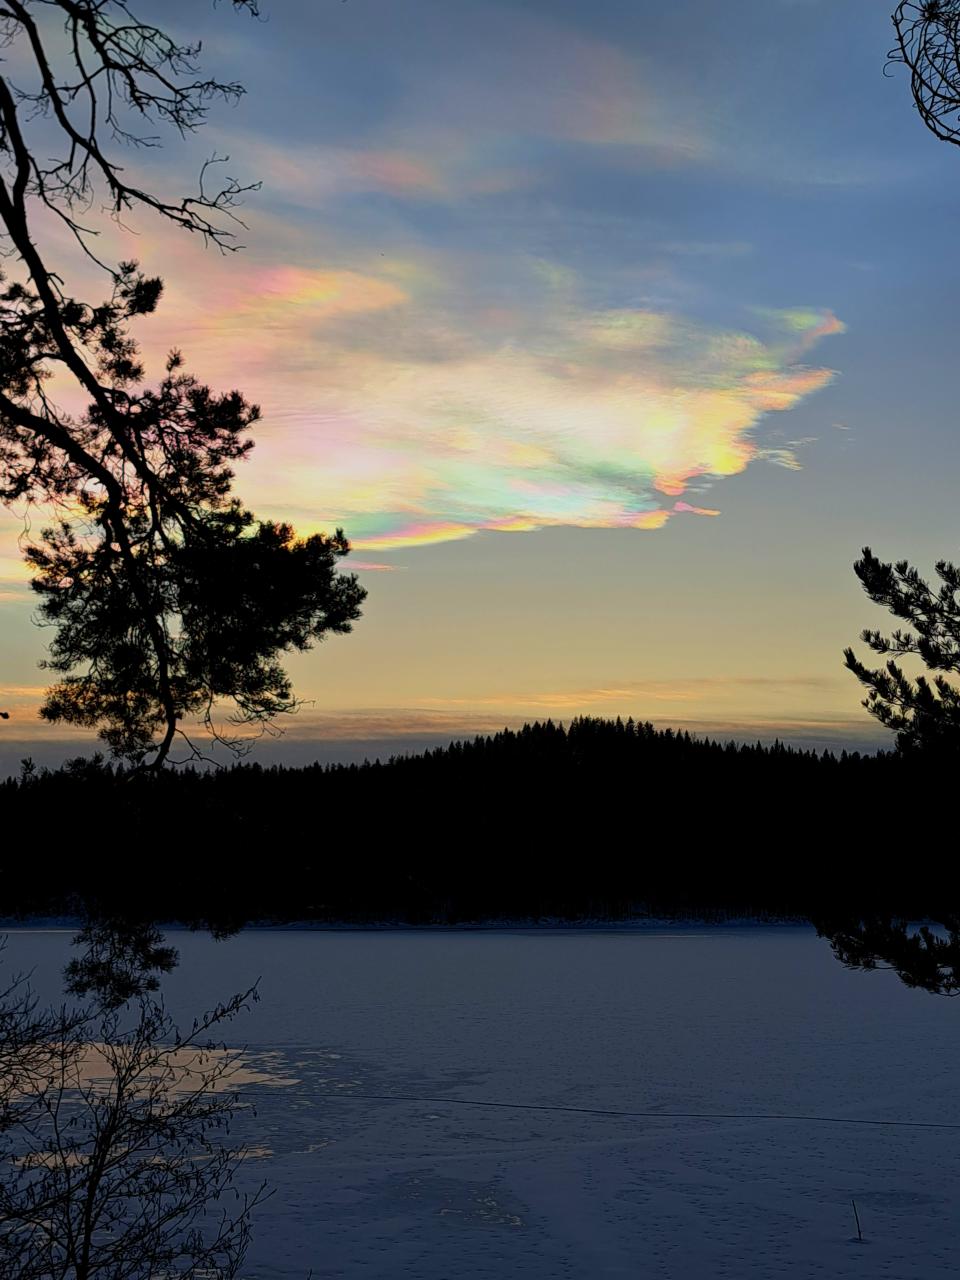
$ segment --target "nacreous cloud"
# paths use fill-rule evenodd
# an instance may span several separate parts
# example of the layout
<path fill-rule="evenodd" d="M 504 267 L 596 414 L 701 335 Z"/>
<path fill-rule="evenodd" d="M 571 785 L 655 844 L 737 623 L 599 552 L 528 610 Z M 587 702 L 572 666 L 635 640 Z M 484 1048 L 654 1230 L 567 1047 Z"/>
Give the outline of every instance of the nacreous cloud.
<path fill-rule="evenodd" d="M 826 310 L 750 310 L 750 280 L 717 283 L 703 263 L 752 255 L 749 241 L 715 239 L 709 221 L 686 241 L 657 203 L 675 171 L 689 184 L 718 163 L 707 119 L 640 48 L 620 49 L 545 13 L 427 3 L 431 41 L 410 40 L 407 22 L 384 0 L 381 23 L 356 30 L 357 81 L 341 113 L 296 122 L 265 117 L 266 133 L 229 144 L 266 186 L 256 200 L 251 252 L 225 262 L 162 226 L 122 250 L 164 273 L 168 292 L 157 316 L 139 327 L 154 373 L 167 346 L 182 347 L 189 368 L 218 388 L 237 387 L 264 408 L 257 449 L 237 480 L 239 492 L 258 512 L 288 519 L 304 532 L 342 525 L 358 551 L 372 553 L 467 537 L 481 530 L 521 531 L 553 526 L 659 528 L 673 515 L 716 516 L 720 493 L 701 494 L 712 481 L 741 472 L 756 458 L 797 466 L 791 446 L 765 438 L 764 417 L 790 408 L 831 380 L 830 370 L 808 363 L 813 344 L 843 326 Z"/>
<path fill-rule="evenodd" d="M 647 308 L 590 309 L 575 302 L 576 290 L 518 288 L 511 302 L 486 307 L 462 301 L 462 280 L 445 281 L 441 267 L 392 262 L 373 270 L 277 269 L 232 281 L 214 316 L 207 300 L 188 348 L 189 364 L 233 382 L 263 403 L 265 419 L 254 461 L 241 477 L 242 492 L 259 509 L 291 519 L 303 532 L 342 523 L 358 551 L 380 551 L 467 537 L 480 530 L 522 531 L 551 526 L 660 528 L 674 511 L 715 516 L 715 505 L 682 500 L 692 486 L 741 472 L 757 456 L 771 456 L 754 437 L 765 414 L 789 409 L 831 380 L 831 371 L 804 362 L 815 341 L 844 328 L 828 311 L 753 312 L 750 333 L 723 331 Z M 526 265 L 530 279 L 549 279 L 540 263 Z M 790 466 L 789 449 L 776 454 Z"/>

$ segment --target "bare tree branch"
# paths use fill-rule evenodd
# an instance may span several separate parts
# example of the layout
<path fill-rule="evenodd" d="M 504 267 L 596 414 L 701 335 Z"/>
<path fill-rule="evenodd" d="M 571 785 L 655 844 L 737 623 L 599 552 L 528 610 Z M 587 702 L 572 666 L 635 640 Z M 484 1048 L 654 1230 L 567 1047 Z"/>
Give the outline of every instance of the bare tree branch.
<path fill-rule="evenodd" d="M 255 987 L 201 1016 L 186 1034 L 179 1032 L 159 1002 L 143 995 L 120 1007 L 101 1006 L 76 1013 L 38 1013 L 35 999 L 22 979 L 15 978 L 0 995 L 0 1273 L 8 1280 L 146 1280 L 175 1275 L 183 1280 L 229 1280 L 237 1275 L 249 1242 L 251 1213 L 268 1196 L 264 1184 L 243 1195 L 234 1185 L 245 1149 L 228 1138 L 239 1099 L 233 1085 L 239 1057 L 209 1037 L 256 998 Z"/>
<path fill-rule="evenodd" d="M 909 69 L 914 102 L 924 124 L 940 139 L 960 146 L 960 2 L 956 0 L 902 0 L 892 16 L 898 42 L 889 55 L 890 62 L 903 64 Z"/>

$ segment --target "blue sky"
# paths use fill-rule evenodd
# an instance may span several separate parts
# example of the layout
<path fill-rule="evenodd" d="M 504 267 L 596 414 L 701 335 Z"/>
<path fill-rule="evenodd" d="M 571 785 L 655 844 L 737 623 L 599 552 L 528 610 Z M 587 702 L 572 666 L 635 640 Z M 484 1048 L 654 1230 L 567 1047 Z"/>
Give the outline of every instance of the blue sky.
<path fill-rule="evenodd" d="M 842 669 L 841 648 L 883 618 L 862 598 L 849 566 L 862 545 L 927 566 L 955 548 L 958 453 L 954 400 L 960 154 L 923 130 L 902 68 L 882 74 L 893 31 L 883 7 L 861 0 L 674 1 L 666 6 L 635 0 L 269 2 L 262 23 L 176 0 L 161 15 L 204 40 L 206 66 L 248 87 L 239 107 L 215 109 L 204 134 L 134 158 L 159 183 L 184 186 L 210 151 L 231 155 L 229 172 L 264 184 L 246 207 L 245 253 L 225 258 L 145 219 L 121 244 L 167 278 L 167 303 L 140 335 L 153 365 L 174 341 L 203 378 L 247 390 L 265 409 L 259 446 L 237 485 L 261 514 L 288 517 L 305 529 L 345 525 L 371 598 L 355 633 L 292 663 L 307 706 L 284 740 L 288 753 L 357 751 L 551 714 L 616 713 L 743 735 L 864 744 L 884 740 L 859 707 L 859 688 Z M 0 528 L 5 696 L 18 715 L 4 727 L 10 754 L 25 740 L 56 753 L 57 732 L 34 723 L 43 635 L 32 627 L 16 560 L 16 514 Z"/>

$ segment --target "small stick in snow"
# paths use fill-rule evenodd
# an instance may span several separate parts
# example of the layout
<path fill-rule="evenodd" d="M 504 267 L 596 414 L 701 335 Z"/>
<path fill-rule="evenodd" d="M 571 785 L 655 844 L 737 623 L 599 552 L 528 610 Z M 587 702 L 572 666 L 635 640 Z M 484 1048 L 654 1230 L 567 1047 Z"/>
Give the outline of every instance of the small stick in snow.
<path fill-rule="evenodd" d="M 855 1201 L 852 1197 L 851 1199 L 858 1233 L 858 1242 L 863 1243 L 863 1239 L 860 1221 Z"/>

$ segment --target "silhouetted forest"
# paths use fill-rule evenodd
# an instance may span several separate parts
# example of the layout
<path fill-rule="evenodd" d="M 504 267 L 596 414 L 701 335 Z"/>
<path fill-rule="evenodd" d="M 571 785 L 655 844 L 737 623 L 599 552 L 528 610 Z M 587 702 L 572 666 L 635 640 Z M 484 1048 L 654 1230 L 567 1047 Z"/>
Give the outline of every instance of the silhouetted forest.
<path fill-rule="evenodd" d="M 187 769 L 143 776 L 81 761 L 0 784 L 4 850 L 0 856 L 0 912 L 65 913 L 87 909 L 229 925 L 254 919 L 385 920 L 450 923 L 488 918 L 619 918 L 644 910 L 666 915 L 734 913 L 831 917 L 850 909 L 933 915 L 953 893 L 955 833 L 950 817 L 953 777 L 920 758 L 804 752 L 784 746 L 722 744 L 634 722 L 581 718 L 566 727 L 548 721 L 384 763 L 289 768 L 242 764 L 215 772 Z"/>

